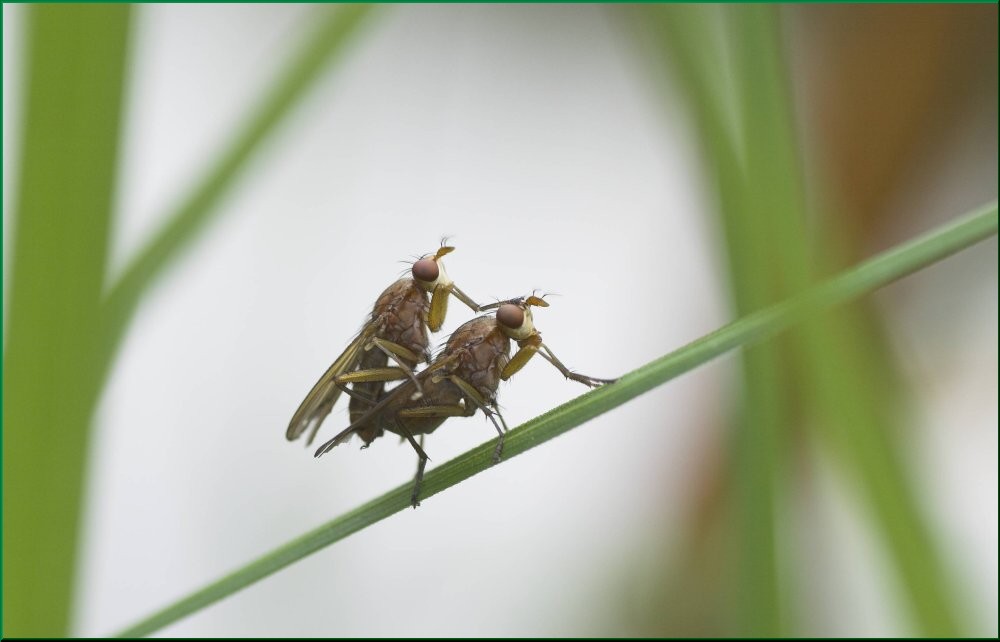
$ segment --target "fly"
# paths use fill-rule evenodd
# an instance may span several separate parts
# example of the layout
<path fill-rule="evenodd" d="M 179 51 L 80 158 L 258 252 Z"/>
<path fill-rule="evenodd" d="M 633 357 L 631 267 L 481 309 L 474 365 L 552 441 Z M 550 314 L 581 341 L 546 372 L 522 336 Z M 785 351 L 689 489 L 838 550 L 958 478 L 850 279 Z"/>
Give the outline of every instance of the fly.
<path fill-rule="evenodd" d="M 418 363 L 430 361 L 428 331 L 437 332 L 445 320 L 449 295 L 453 295 L 477 313 L 481 308 L 448 277 L 441 259 L 455 248 L 443 244 L 434 254 L 425 255 L 413 263 L 409 276 L 401 278 L 386 288 L 378 298 L 366 323 L 351 343 L 327 370 L 309 392 L 291 419 L 285 437 L 291 441 L 310 431 L 306 444 L 311 445 L 320 426 L 332 410 L 342 392 L 347 391 L 351 395 L 350 412 L 352 426 L 374 405 L 381 400 L 386 382 L 407 379 L 418 386 L 414 371 Z M 367 444 L 375 437 L 365 431 L 358 429 Z M 389 358 L 396 364 L 388 366 Z"/>

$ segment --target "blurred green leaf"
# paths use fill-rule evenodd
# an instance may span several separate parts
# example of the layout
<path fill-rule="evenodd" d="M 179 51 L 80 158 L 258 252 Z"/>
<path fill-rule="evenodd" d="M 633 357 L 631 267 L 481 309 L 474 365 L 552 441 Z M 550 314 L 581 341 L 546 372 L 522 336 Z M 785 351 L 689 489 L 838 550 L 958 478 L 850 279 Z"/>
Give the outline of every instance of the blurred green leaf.
<path fill-rule="evenodd" d="M 868 504 L 874 529 L 884 538 L 885 549 L 903 579 L 902 588 L 909 598 L 912 618 L 924 635 L 949 636 L 960 635 L 956 598 L 942 558 L 915 496 L 917 492 L 892 436 L 895 421 L 892 399 L 879 384 L 870 346 L 878 341 L 858 319 L 859 309 L 848 309 L 804 325 L 791 337 L 790 352 L 793 356 L 789 388 L 796 385 L 805 412 L 818 419 L 819 437 L 832 443 L 847 473 L 854 479 L 859 497 Z M 808 258 L 813 244 L 805 228 L 802 180 L 793 127 L 794 122 L 781 51 L 776 7 L 732 7 L 737 46 L 735 54 L 745 71 L 735 74 L 742 81 L 745 145 L 749 178 L 745 197 L 754 207 L 749 217 L 757 231 L 759 246 L 773 251 L 762 255 L 759 268 L 771 264 L 773 283 L 795 290 L 806 286 L 812 274 L 824 268 Z"/>
<path fill-rule="evenodd" d="M 802 207 L 797 167 L 772 8 L 738 6 L 677 6 L 652 8 L 655 43 L 667 50 L 673 69 L 692 104 L 711 174 L 716 180 L 733 299 L 737 313 L 743 316 L 799 290 L 805 279 L 800 268 L 791 270 L 786 255 L 802 244 L 793 227 Z M 741 635 L 781 636 L 786 618 L 778 572 L 776 514 L 785 485 L 786 446 L 794 408 L 794 374 L 782 365 L 781 345 L 769 343 L 747 350 L 741 363 L 743 389 L 736 415 L 731 451 L 738 501 L 733 503 L 735 544 L 739 549 L 736 594 Z"/>
<path fill-rule="evenodd" d="M 861 499 L 869 505 L 873 523 L 902 579 L 915 621 L 925 635 L 957 634 L 956 600 L 939 553 L 929 533 L 904 464 L 891 437 L 894 399 L 888 393 L 889 364 L 876 361 L 878 336 L 860 320 L 858 310 L 846 310 L 802 326 L 787 339 L 747 351 L 743 363 L 744 392 L 731 451 L 735 473 L 735 532 L 740 553 L 738 604 L 742 635 L 780 635 L 792 625 L 788 600 L 795 592 L 780 585 L 776 524 L 780 502 L 787 498 L 789 447 L 796 425 L 816 425 L 823 444 L 832 444 Z M 717 182 L 734 302 L 742 314 L 800 290 L 829 267 L 814 257 L 826 257 L 830 248 L 817 246 L 806 227 L 804 189 L 776 7 L 735 5 L 725 7 L 673 6 L 649 10 L 653 30 L 689 100 L 703 140 L 707 163 Z M 826 221 L 827 238 L 835 221 Z"/>
<path fill-rule="evenodd" d="M 111 286 L 102 310 L 101 357 L 98 382 L 103 384 L 117 349 L 139 304 L 153 282 L 220 211 L 216 206 L 235 184 L 248 162 L 330 65 L 340 59 L 350 39 L 372 7 L 365 4 L 342 4 L 318 7 L 309 21 L 316 28 L 265 96 L 253 109 L 244 126 L 238 130 L 215 164 L 168 218 L 163 227 L 127 267 L 119 280 Z"/>
<path fill-rule="evenodd" d="M 503 453 L 506 461 L 638 396 L 733 349 L 767 340 L 792 325 L 813 318 L 817 313 L 850 301 L 996 234 L 998 221 L 995 201 L 974 214 L 886 252 L 790 299 L 755 312 L 625 375 L 617 382 L 588 392 L 512 430 L 507 434 Z M 119 633 L 119 637 L 135 637 L 149 634 L 234 593 L 327 546 L 410 506 L 411 483 L 406 483 L 360 507 L 333 520 L 266 554 L 243 567 L 157 612 Z M 428 472 L 424 479 L 421 496 L 424 500 L 493 466 L 492 459 L 496 444 L 495 438 Z"/>
<path fill-rule="evenodd" d="M 9 311 L 8 345 L 4 358 L 4 484 L 4 587 L 5 633 L 23 636 L 66 635 L 90 420 L 117 349 L 140 302 L 157 276 L 193 241 L 217 211 L 216 206 L 234 184 L 249 161 L 338 55 L 370 9 L 367 4 L 318 8 L 310 24 L 314 32 L 209 171 L 114 285 L 105 289 L 106 252 L 117 152 L 129 6 L 42 5 L 30 8 L 26 119 Z"/>
<path fill-rule="evenodd" d="M 28 8 L 25 122 L 15 220 L 6 353 L 4 357 L 3 574 L 4 635 L 21 637 L 66 636 L 69 616 L 92 400 L 80 383 L 92 379 L 96 361 L 93 337 L 99 333 L 99 304 L 106 261 L 111 206 L 115 180 L 126 55 L 131 6 L 121 5 L 38 5 Z"/>
<path fill-rule="evenodd" d="M 801 258 L 805 240 L 800 219 L 804 203 L 781 55 L 774 6 L 728 6 L 725 24 L 731 45 L 739 139 L 738 149 L 742 152 L 741 175 L 729 179 L 736 184 L 721 186 L 736 193 L 736 205 L 723 214 L 730 251 L 730 274 L 741 274 L 734 296 L 742 314 L 800 290 L 809 278 Z M 795 410 L 795 374 L 785 366 L 780 342 L 770 342 L 747 352 L 744 360 L 745 414 L 737 424 L 732 456 L 736 467 L 735 489 L 744 500 L 737 502 L 737 531 L 741 549 L 738 597 L 740 604 L 741 634 L 753 636 L 780 636 L 788 629 L 789 610 L 781 598 L 792 593 L 781 586 L 776 530 L 780 506 L 787 493 L 788 455 Z"/>

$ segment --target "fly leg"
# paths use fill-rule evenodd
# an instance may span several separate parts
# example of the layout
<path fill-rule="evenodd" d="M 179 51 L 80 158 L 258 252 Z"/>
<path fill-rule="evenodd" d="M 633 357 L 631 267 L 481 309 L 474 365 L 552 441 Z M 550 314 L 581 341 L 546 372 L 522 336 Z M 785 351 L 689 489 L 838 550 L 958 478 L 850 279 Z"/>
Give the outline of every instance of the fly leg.
<path fill-rule="evenodd" d="M 341 385 L 350 383 L 387 382 L 408 379 L 413 382 L 419 394 L 417 398 L 423 395 L 423 390 L 419 379 L 410 367 L 402 360 L 409 360 L 416 363 L 422 359 L 405 347 L 383 339 L 376 338 L 371 342 L 396 362 L 397 366 L 359 370 L 337 376 L 333 381 L 345 392 L 351 393 Z M 428 368 L 423 372 L 432 372 L 440 368 L 450 365 L 452 360 L 443 360 L 432 368 Z M 364 397 L 359 397 L 355 394 L 351 396 L 365 402 L 375 403 Z"/>
<path fill-rule="evenodd" d="M 349 388 L 345 383 L 335 382 L 336 387 L 350 397 L 370 406 L 374 406 L 378 401 L 367 395 Z"/>
<path fill-rule="evenodd" d="M 334 380 L 335 384 L 345 385 L 349 383 L 378 382 L 385 382 L 406 379 L 411 375 L 401 367 L 386 367 L 384 368 L 375 368 L 357 371 L 337 376 Z"/>
<path fill-rule="evenodd" d="M 350 396 L 367 403 L 374 404 L 375 402 L 365 397 L 359 393 L 347 387 L 350 383 L 373 382 L 384 382 L 405 379 L 410 375 L 400 367 L 386 367 L 361 370 L 339 375 L 333 378 L 332 384 Z M 320 426 L 318 421 L 313 427 L 306 442 L 307 447 L 312 444 Z"/>
<path fill-rule="evenodd" d="M 483 307 L 476 303 L 466 294 L 455 285 L 452 283 L 452 294 L 475 312 L 478 313 L 484 311 Z"/>
<path fill-rule="evenodd" d="M 318 448 L 313 456 L 320 457 L 342 442 L 351 434 L 377 418 L 385 409 L 386 405 L 392 402 L 393 394 L 380 399 L 363 414 L 355 420 L 346 428 Z M 430 366 L 420 373 L 421 378 L 427 374 L 446 367 L 453 363 L 457 357 L 452 356 L 444 359 L 439 359 L 437 363 Z M 446 418 L 452 416 L 461 416 L 466 414 L 464 407 L 460 407 L 462 411 L 457 414 L 423 415 L 427 416 L 440 416 Z M 359 371 L 343 376 L 349 379 L 356 378 L 366 371 Z M 407 412 L 413 412 L 418 409 L 400 411 L 399 416 L 405 417 Z M 435 408 L 432 406 L 426 406 L 421 409 Z M 402 387 L 410 384 L 403 382 Z M 407 377 L 399 376 L 399 380 Z M 366 404 L 368 400 L 363 400 Z"/>
<path fill-rule="evenodd" d="M 364 383 L 370 382 L 379 383 L 410 378 L 419 390 L 420 386 L 412 370 L 405 362 L 418 363 L 422 358 L 406 348 L 397 344 L 376 337 L 369 342 L 365 349 L 376 347 L 394 360 L 398 365 L 394 367 L 372 368 L 339 374 L 326 382 L 328 392 L 334 387 L 354 398 L 370 404 L 374 403 L 363 397 L 359 397 L 354 390 L 347 388 L 347 384 Z M 313 422 L 310 433 L 306 442 L 307 447 L 312 444 L 323 420 Z M 330 412 L 339 394 L 338 392 L 318 411 L 323 413 L 317 416 L 324 417 Z"/>
<path fill-rule="evenodd" d="M 614 379 L 601 379 L 573 372 L 558 360 L 549 348 L 542 342 L 541 337 L 536 335 L 518 343 L 520 348 L 501 371 L 501 379 L 506 380 L 525 366 L 535 354 L 539 354 L 554 366 L 568 379 L 576 381 L 590 387 L 597 387 L 604 384 L 615 383 Z"/>
<path fill-rule="evenodd" d="M 419 451 L 418 454 L 418 463 L 416 472 L 414 478 L 414 487 L 411 496 L 411 506 L 415 509 L 419 504 L 419 492 L 428 458 L 419 456 Z M 418 443 L 421 451 L 422 451 L 425 439 L 425 435 L 421 434 Z"/>
<path fill-rule="evenodd" d="M 576 373 L 572 371 L 564 365 L 543 342 L 540 346 L 542 350 L 539 354 L 551 363 L 567 378 L 584 384 L 590 387 L 597 387 L 604 384 L 614 383 L 617 379 L 602 379 Z"/>
<path fill-rule="evenodd" d="M 522 369 L 539 350 L 541 344 L 541 340 L 540 336 L 534 336 L 519 342 L 519 349 L 510 359 L 501 371 L 501 379 L 505 381 Z"/>
<path fill-rule="evenodd" d="M 415 508 L 420 505 L 419 498 L 423 476 L 428 457 L 401 420 L 412 418 L 444 418 L 464 416 L 472 416 L 475 412 L 475 408 L 468 408 L 459 402 L 458 404 L 440 405 L 427 406 L 402 410 L 397 413 L 397 419 L 395 426 L 399 433 L 409 441 L 416 451 L 419 458 L 417 471 L 414 481 L 413 491 L 411 495 L 411 505 Z"/>
<path fill-rule="evenodd" d="M 455 375 L 451 375 L 447 378 L 461 389 L 466 398 L 472 401 L 473 414 L 476 408 L 481 409 L 486 416 L 491 420 L 497 430 L 499 437 L 493 458 L 494 464 L 500 463 L 505 435 L 508 429 L 503 417 L 495 407 L 495 403 L 483 397 L 477 389 L 466 381 Z M 500 423 L 497 422 L 497 416 L 500 420 Z"/>
<path fill-rule="evenodd" d="M 396 343 L 377 337 L 372 339 L 372 344 L 384 353 L 396 363 L 398 368 L 404 372 L 407 376 L 416 386 L 418 391 L 422 394 L 423 390 L 412 369 L 407 363 L 417 364 L 425 358 L 416 354 L 407 348 Z"/>
<path fill-rule="evenodd" d="M 411 505 L 414 509 L 420 505 L 419 499 L 419 495 L 426 463 L 429 459 L 422 447 L 422 443 L 418 444 L 409 430 L 400 422 L 396 422 L 398 428 L 403 435 L 410 443 L 418 455 L 418 466 L 414 481 L 414 486 L 411 495 Z M 423 440 L 423 435 L 421 435 L 421 443 Z"/>
<path fill-rule="evenodd" d="M 446 316 L 449 296 L 453 295 L 475 312 L 480 312 L 486 309 L 475 302 L 452 282 L 447 284 L 439 284 L 432 292 L 427 321 L 430 331 L 437 332 L 443 324 Z"/>

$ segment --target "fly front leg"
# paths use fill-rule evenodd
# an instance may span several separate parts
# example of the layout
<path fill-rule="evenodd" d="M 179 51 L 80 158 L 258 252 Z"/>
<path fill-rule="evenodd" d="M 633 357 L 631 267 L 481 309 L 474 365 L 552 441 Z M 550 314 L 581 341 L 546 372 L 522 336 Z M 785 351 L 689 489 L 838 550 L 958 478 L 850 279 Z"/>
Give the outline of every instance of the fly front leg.
<path fill-rule="evenodd" d="M 566 367 L 542 341 L 540 335 L 535 335 L 519 342 L 519 349 L 506 365 L 501 373 L 501 379 L 506 380 L 525 366 L 535 354 L 539 354 L 554 366 L 568 379 L 581 383 L 590 387 L 597 387 L 605 384 L 614 383 L 617 379 L 602 379 L 576 373 Z"/>
<path fill-rule="evenodd" d="M 449 296 L 453 295 L 466 305 L 474 312 L 480 312 L 486 309 L 478 304 L 454 284 L 454 282 L 437 285 L 432 292 L 427 321 L 430 331 L 437 332 L 443 324 L 447 313 Z"/>
<path fill-rule="evenodd" d="M 522 369 L 539 350 L 539 348 L 542 344 L 541 337 L 536 335 L 518 342 L 519 349 L 503 368 L 501 372 L 501 379 L 505 381 Z"/>
<path fill-rule="evenodd" d="M 448 300 L 452 290 L 450 285 L 439 284 L 434 289 L 431 295 L 430 307 L 428 311 L 427 322 L 428 328 L 433 332 L 437 332 L 443 324 L 447 313 Z"/>
<path fill-rule="evenodd" d="M 451 287 L 452 292 L 460 301 L 466 305 L 476 313 L 482 312 L 486 309 L 475 302 L 466 294 L 455 285 L 453 283 Z"/>
<path fill-rule="evenodd" d="M 564 365 L 544 343 L 539 343 L 542 350 L 539 354 L 551 363 L 567 378 L 581 383 L 590 387 L 597 387 L 605 384 L 614 383 L 618 379 L 602 379 L 576 373 L 572 371 Z"/>

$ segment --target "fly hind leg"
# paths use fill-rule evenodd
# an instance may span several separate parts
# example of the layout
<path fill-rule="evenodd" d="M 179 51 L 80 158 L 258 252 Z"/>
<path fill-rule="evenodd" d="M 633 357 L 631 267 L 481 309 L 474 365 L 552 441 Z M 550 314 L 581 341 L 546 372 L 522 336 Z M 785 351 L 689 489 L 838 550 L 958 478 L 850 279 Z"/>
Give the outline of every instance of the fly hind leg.
<path fill-rule="evenodd" d="M 460 403 L 455 404 L 425 406 L 401 410 L 397 414 L 396 428 L 402 436 L 406 438 L 417 453 L 419 459 L 411 499 L 413 509 L 420 505 L 419 499 L 425 467 L 429 458 L 414 438 L 411 432 L 406 428 L 403 420 L 418 418 L 424 419 L 433 418 L 445 419 L 451 417 L 470 416 L 476 412 L 474 407 L 470 409 Z"/>
<path fill-rule="evenodd" d="M 414 509 L 420 505 L 419 498 L 426 462 L 430 459 L 422 448 L 423 436 L 421 434 L 421 443 L 418 444 L 410 431 L 401 424 L 397 426 L 407 440 L 408 440 L 418 455 L 418 465 L 414 481 L 414 485 L 411 495 L 411 505 Z"/>
<path fill-rule="evenodd" d="M 376 401 L 361 393 L 348 387 L 348 384 L 365 383 L 373 382 L 378 383 L 401 380 L 412 376 L 412 372 L 401 367 L 386 367 L 361 370 L 338 375 L 331 382 L 341 391 L 351 397 L 373 406 Z M 319 427 L 318 422 L 308 437 L 306 445 L 312 445 Z"/>

